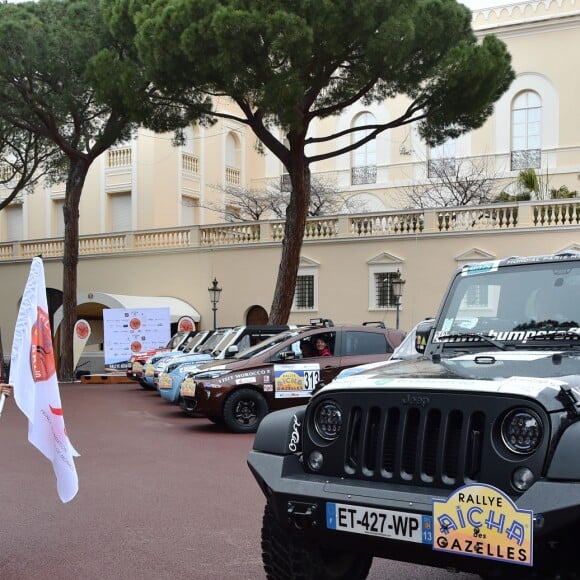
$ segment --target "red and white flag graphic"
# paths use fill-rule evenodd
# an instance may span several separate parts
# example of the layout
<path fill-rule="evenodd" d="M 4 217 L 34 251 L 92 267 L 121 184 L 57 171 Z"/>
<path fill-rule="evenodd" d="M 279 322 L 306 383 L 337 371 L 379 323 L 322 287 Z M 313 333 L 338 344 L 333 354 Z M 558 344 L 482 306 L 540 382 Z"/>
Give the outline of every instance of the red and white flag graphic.
<path fill-rule="evenodd" d="M 73 458 L 79 455 L 73 447 L 66 432 L 57 378 L 49 319 L 43 261 L 38 257 L 33 260 L 21 303 L 15 328 L 11 359 L 9 382 L 13 385 L 15 402 L 29 420 L 28 441 L 36 447 L 52 462 L 57 481 L 57 491 L 62 502 L 67 502 L 74 498 L 78 491 L 78 478 Z"/>

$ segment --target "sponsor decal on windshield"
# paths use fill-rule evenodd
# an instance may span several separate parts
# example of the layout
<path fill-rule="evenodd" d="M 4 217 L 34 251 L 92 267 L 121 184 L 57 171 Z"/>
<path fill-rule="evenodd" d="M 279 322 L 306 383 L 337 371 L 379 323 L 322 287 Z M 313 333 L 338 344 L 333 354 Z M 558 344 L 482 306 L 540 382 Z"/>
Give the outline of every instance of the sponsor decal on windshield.
<path fill-rule="evenodd" d="M 500 261 L 487 261 L 484 262 L 469 264 L 463 267 L 461 272 L 461 276 L 466 276 L 497 271 L 499 266 Z"/>
<path fill-rule="evenodd" d="M 517 342 L 526 343 L 529 341 L 537 339 L 560 340 L 580 340 L 580 327 L 573 327 L 568 329 L 558 330 L 520 330 L 502 331 L 490 330 L 484 333 L 479 334 L 475 332 L 466 330 L 462 332 L 437 331 L 434 336 L 434 342 L 454 343 L 475 342 L 485 342 L 487 338 L 504 342 Z"/>

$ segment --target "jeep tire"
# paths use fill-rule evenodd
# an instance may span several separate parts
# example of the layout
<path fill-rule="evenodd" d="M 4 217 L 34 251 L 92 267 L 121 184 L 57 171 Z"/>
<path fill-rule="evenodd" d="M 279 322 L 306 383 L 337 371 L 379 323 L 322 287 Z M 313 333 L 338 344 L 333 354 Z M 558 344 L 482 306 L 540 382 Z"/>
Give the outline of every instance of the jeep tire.
<path fill-rule="evenodd" d="M 268 580 L 364 580 L 368 575 L 372 562 L 372 557 L 343 551 L 325 550 L 315 544 L 308 544 L 300 539 L 298 535 L 282 527 L 277 521 L 269 504 L 267 504 L 264 511 L 261 542 L 263 563 Z"/>
<path fill-rule="evenodd" d="M 241 388 L 233 392 L 225 401 L 223 411 L 223 416 L 224 422 L 228 429 L 236 433 L 255 433 L 259 424 L 263 418 L 268 412 L 268 403 L 262 394 L 250 388 Z"/>

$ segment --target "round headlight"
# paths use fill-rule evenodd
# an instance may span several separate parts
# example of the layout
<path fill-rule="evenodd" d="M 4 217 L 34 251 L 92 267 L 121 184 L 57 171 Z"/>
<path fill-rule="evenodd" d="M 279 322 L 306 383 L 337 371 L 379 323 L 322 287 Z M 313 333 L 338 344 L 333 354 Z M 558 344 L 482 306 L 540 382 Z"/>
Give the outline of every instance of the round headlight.
<path fill-rule="evenodd" d="M 342 425 L 342 411 L 339 405 L 333 401 L 325 401 L 318 406 L 315 412 L 314 421 L 316 430 L 321 437 L 327 440 L 333 440 L 337 438 L 340 432 Z"/>
<path fill-rule="evenodd" d="M 541 442 L 543 434 L 543 429 L 542 422 L 538 414 L 529 409 L 514 409 L 508 413 L 502 421 L 501 430 L 502 439 L 507 448 L 515 453 L 522 454 L 529 454 L 536 450 Z"/>

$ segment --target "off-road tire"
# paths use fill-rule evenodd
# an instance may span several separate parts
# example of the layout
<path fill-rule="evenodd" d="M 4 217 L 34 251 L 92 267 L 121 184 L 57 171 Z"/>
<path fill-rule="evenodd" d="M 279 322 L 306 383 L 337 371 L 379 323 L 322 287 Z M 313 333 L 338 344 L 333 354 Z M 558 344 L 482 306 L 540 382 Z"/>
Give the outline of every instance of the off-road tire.
<path fill-rule="evenodd" d="M 364 580 L 368 575 L 372 562 L 372 556 L 346 552 L 342 550 L 338 551 L 325 550 L 315 544 L 302 541 L 298 533 L 283 528 L 277 521 L 269 504 L 267 504 L 264 511 L 261 543 L 263 564 L 268 580 Z"/>
<path fill-rule="evenodd" d="M 224 404 L 223 413 L 224 423 L 229 430 L 236 433 L 255 433 L 259 424 L 263 418 L 268 412 L 268 404 L 263 395 L 253 389 L 247 388 L 240 388 L 229 395 Z"/>

